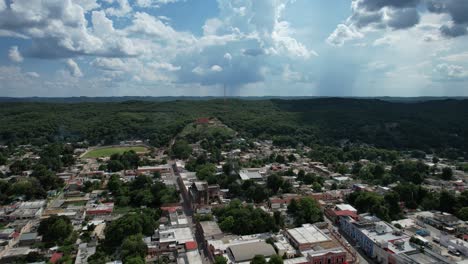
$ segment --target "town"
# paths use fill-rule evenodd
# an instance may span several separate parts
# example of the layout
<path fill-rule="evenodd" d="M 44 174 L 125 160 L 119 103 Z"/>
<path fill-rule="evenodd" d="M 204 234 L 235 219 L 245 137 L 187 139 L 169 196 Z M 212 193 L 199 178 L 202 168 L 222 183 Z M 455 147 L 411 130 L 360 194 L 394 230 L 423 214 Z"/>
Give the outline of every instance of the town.
<path fill-rule="evenodd" d="M 269 139 L 246 139 L 214 117 L 201 117 L 189 124 L 165 147 L 153 148 L 146 139 L 133 139 L 114 145 L 89 146 L 88 142 L 36 145 L 0 146 L 0 263 L 164 263 L 193 264 L 262 263 L 283 264 L 434 263 L 468 263 L 468 193 L 465 188 L 468 177 L 467 163 L 457 160 L 443 159 L 421 151 L 401 152 L 364 146 L 327 147 L 298 145 L 295 149 Z"/>

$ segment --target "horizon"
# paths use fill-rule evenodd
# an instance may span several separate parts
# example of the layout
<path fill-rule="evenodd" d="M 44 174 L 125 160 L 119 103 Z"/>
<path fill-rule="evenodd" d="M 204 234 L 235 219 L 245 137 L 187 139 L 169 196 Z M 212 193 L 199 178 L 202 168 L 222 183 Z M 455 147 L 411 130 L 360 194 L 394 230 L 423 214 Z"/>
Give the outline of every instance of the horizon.
<path fill-rule="evenodd" d="M 381 1 L 355 0 L 324 2 L 301 0 L 209 0 L 203 1 L 183 0 L 62 0 L 32 1 L 0 0 L 0 96 L 16 98 L 27 97 L 120 97 L 124 96 L 177 97 L 223 97 L 225 86 L 227 97 L 352 97 L 357 98 L 392 97 L 468 97 L 468 4 L 463 0 L 443 0 Z"/>

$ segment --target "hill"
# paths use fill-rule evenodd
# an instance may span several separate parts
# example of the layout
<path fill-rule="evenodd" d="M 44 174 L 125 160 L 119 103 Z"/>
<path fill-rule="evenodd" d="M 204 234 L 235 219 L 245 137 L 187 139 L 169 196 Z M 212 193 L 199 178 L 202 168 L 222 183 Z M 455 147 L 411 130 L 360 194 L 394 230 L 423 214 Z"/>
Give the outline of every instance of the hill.
<path fill-rule="evenodd" d="M 273 139 L 277 145 L 294 145 L 298 143 L 335 145 L 345 142 L 374 145 L 378 147 L 394 149 L 413 149 L 445 151 L 453 148 L 465 153 L 468 148 L 468 100 L 440 100 L 417 102 L 392 102 L 374 99 L 320 98 L 316 99 L 290 100 L 275 99 L 267 100 L 228 100 L 226 104 L 221 100 L 186 100 L 159 102 L 136 101 L 96 103 L 52 103 L 20 102 L 0 103 L 0 140 L 5 144 L 13 143 L 17 144 L 26 143 L 41 144 L 57 141 L 78 141 L 87 140 L 92 144 L 101 143 L 110 144 L 129 139 L 149 139 L 152 145 L 157 146 L 166 144 L 189 124 L 201 117 L 211 117 L 219 119 L 225 125 L 247 138 Z"/>

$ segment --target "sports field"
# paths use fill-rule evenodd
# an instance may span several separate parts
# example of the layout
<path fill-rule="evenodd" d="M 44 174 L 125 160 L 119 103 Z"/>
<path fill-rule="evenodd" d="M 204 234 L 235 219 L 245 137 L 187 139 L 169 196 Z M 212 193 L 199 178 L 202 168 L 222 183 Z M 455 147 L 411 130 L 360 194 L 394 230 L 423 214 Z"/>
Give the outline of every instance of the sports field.
<path fill-rule="evenodd" d="M 139 152 L 145 152 L 149 150 L 145 147 L 139 146 L 134 146 L 130 147 L 106 147 L 92 150 L 87 152 L 83 157 L 86 158 L 91 158 L 108 157 L 112 155 L 113 154 L 117 153 L 121 154 L 127 151 L 134 150 L 132 151 Z"/>

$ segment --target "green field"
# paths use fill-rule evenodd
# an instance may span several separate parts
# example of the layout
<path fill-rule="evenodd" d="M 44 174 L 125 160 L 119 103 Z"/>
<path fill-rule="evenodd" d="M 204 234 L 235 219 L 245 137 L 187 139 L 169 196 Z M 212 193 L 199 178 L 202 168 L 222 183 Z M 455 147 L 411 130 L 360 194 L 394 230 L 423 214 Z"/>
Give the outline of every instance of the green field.
<path fill-rule="evenodd" d="M 132 151 L 139 152 L 145 152 L 149 150 L 145 147 L 137 146 L 133 146 L 135 147 L 112 147 L 95 149 L 88 152 L 82 157 L 87 158 L 91 158 L 108 157 L 112 155 L 113 154 L 117 153 L 121 154 L 127 151 L 134 150 Z"/>

